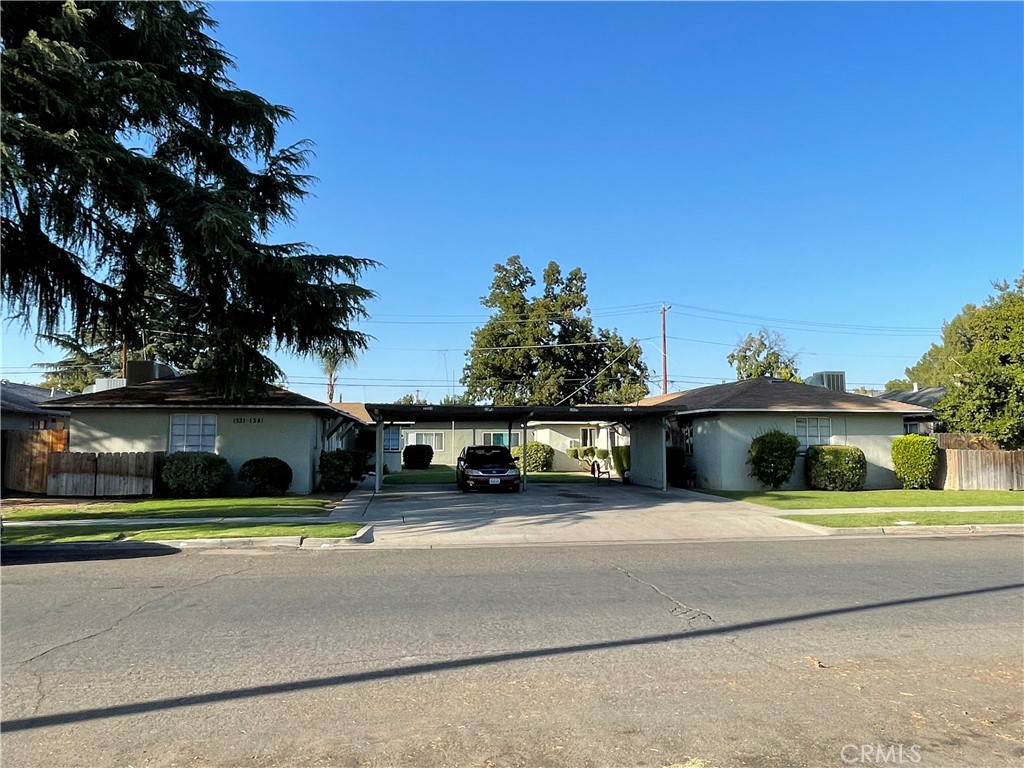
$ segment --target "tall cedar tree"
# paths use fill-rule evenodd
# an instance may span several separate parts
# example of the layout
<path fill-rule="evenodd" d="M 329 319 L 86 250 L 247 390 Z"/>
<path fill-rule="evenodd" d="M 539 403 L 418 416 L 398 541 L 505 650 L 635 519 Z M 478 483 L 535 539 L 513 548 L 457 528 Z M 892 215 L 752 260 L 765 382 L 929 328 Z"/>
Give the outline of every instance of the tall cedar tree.
<path fill-rule="evenodd" d="M 538 283 L 518 256 L 512 256 L 503 264 L 497 264 L 489 293 L 480 302 L 494 312 L 488 321 L 472 333 L 473 342 L 461 381 L 466 387 L 466 400 L 504 405 L 553 405 L 563 403 L 629 403 L 646 396 L 648 369 L 641 359 L 641 350 L 635 339 L 627 344 L 615 330 L 595 329 L 589 313 L 585 274 L 577 267 L 563 277 L 559 264 L 552 262 L 544 269 L 541 295 L 532 297 L 528 294 Z"/>
<path fill-rule="evenodd" d="M 238 400 L 261 390 L 281 372 L 265 354 L 272 344 L 304 356 L 330 345 L 349 355 L 366 348 L 368 337 L 350 328 L 374 294 L 355 282 L 376 262 L 347 256 L 317 254 L 305 243 L 267 243 L 274 227 L 291 220 L 312 179 L 302 173 L 310 151 L 306 142 L 278 149 L 276 131 L 293 113 L 235 85 L 227 76 L 233 60 L 207 33 L 215 26 L 204 5 L 190 2 L 69 2 L 5 3 L 1 11 L 2 61 L 2 292 L 8 311 L 43 333 L 56 333 L 66 322 L 77 339 L 103 328 L 113 340 L 141 349 L 145 318 L 160 304 L 202 342 L 198 369 L 211 389 Z"/>

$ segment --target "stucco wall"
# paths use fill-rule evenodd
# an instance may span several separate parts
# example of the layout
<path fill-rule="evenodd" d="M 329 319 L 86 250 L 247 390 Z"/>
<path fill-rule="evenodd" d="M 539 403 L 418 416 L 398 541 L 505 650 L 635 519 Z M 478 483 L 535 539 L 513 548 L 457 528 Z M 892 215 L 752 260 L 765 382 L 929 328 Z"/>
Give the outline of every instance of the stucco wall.
<path fill-rule="evenodd" d="M 666 431 L 661 418 L 656 418 L 638 419 L 632 423 L 630 431 L 630 458 L 631 468 L 630 473 L 631 481 L 636 484 L 665 490 Z"/>
<path fill-rule="evenodd" d="M 483 444 L 485 432 L 508 434 L 508 422 L 455 423 L 454 431 L 452 422 L 425 422 L 402 428 L 401 448 L 409 444 L 409 435 L 418 432 L 440 432 L 444 434 L 443 451 L 435 450 L 432 463 L 448 465 L 454 467 L 461 450 L 466 446 Z M 522 426 L 514 425 L 512 431 L 522 443 Z M 527 428 L 527 442 L 535 439 L 533 429 Z M 399 471 L 402 455 L 398 453 Z"/>
<path fill-rule="evenodd" d="M 720 425 L 717 418 L 694 418 L 693 423 L 693 455 L 687 458 L 687 463 L 695 470 L 697 486 L 707 488 L 723 488 L 722 465 L 722 458 L 720 448 Z"/>
<path fill-rule="evenodd" d="M 795 414 L 723 414 L 707 421 L 717 421 L 717 426 L 708 425 L 708 436 L 717 435 L 717 453 L 721 461 L 721 473 L 716 475 L 713 469 L 716 442 L 713 438 L 704 443 L 698 443 L 695 435 L 695 454 L 701 453 L 700 461 L 704 461 L 706 454 L 709 467 L 704 476 L 698 468 L 698 483 L 703 487 L 733 490 L 761 490 L 762 486 L 750 475 L 746 461 L 751 441 L 757 435 L 774 428 L 795 435 Z M 854 445 L 864 452 L 867 463 L 866 489 L 895 488 L 899 485 L 892 470 L 891 443 L 893 438 L 903 433 L 902 416 L 895 414 L 841 414 L 808 412 L 799 415 L 813 417 L 830 417 L 832 430 L 830 443 L 836 445 Z M 806 489 L 804 479 L 804 461 L 802 455 L 798 460 L 792 477 L 785 489 Z"/>
<path fill-rule="evenodd" d="M 552 447 L 555 451 L 553 465 L 553 471 L 579 471 L 583 469 L 579 461 L 568 456 L 566 452 L 572 446 L 580 447 L 581 428 L 588 427 L 596 429 L 596 447 L 611 451 L 610 427 L 593 424 L 546 424 L 538 423 L 535 430 L 536 440 Z M 610 457 L 607 465 L 611 466 Z"/>
<path fill-rule="evenodd" d="M 297 411 L 243 410 L 211 410 L 193 412 L 217 415 L 217 434 L 215 452 L 227 459 L 236 473 L 245 460 L 265 456 L 274 456 L 287 462 L 292 468 L 293 478 L 289 493 L 307 494 L 315 488 L 315 475 L 322 430 L 321 419 L 312 412 Z M 144 409 L 126 411 L 76 409 L 72 415 L 70 431 L 70 450 L 94 452 L 141 452 L 167 451 L 172 410 L 149 411 Z"/>

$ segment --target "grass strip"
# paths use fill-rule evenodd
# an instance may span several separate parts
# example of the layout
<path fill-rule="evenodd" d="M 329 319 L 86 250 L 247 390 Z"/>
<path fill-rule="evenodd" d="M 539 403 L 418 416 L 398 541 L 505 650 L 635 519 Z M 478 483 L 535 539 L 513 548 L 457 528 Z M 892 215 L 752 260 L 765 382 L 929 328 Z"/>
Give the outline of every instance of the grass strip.
<path fill-rule="evenodd" d="M 3 519 L 20 521 L 143 518 L 169 519 L 178 518 L 308 516 L 327 514 L 325 498 L 299 497 L 244 497 L 189 499 L 149 499 L 144 501 L 117 503 L 84 503 L 69 507 L 3 506 Z"/>
<path fill-rule="evenodd" d="M 228 527 L 221 524 L 210 523 L 195 525 L 129 526 L 10 526 L 3 529 L 2 544 L 45 544 L 60 543 L 105 542 L 120 540 L 145 541 L 174 540 L 206 538 L 255 538 L 279 536 L 298 536 L 318 538 L 340 538 L 352 536 L 362 527 L 362 523 L 281 523 L 264 525 Z"/>
<path fill-rule="evenodd" d="M 1024 524 L 1024 510 L 1003 510 L 964 512 L 940 512 L 924 510 L 903 510 L 895 512 L 875 513 L 847 513 L 815 515 L 784 515 L 784 519 L 832 528 L 884 527 L 900 527 L 896 524 L 903 521 L 910 521 L 917 524 L 911 527 L 941 525 L 977 525 Z"/>
<path fill-rule="evenodd" d="M 813 509 L 851 509 L 873 507 L 913 508 L 936 507 L 974 506 L 1024 508 L 1024 491 L 953 491 L 931 490 L 878 490 L 845 492 L 805 490 L 787 491 L 729 491 L 700 489 L 702 493 L 758 504 L 782 510 Z"/>

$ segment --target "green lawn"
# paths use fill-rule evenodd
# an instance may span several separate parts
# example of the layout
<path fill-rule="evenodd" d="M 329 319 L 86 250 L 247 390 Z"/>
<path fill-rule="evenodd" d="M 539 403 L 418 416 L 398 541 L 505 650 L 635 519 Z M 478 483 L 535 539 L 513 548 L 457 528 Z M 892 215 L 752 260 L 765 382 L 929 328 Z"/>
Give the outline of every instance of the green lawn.
<path fill-rule="evenodd" d="M 58 543 L 103 542 L 119 540 L 150 541 L 204 538 L 246 538 L 280 536 L 297 536 L 321 538 L 340 538 L 354 535 L 363 525 L 359 523 L 285 523 L 263 525 L 230 527 L 213 523 L 197 525 L 125 526 L 108 525 L 102 526 L 5 526 L 2 537 L 3 544 L 43 544 Z"/>
<path fill-rule="evenodd" d="M 877 507 L 893 507 L 908 508 L 967 506 L 1008 507 L 1024 508 L 1024 491 L 949 491 L 927 490 L 881 490 L 848 492 L 834 491 L 736 491 L 702 490 L 699 492 L 763 505 L 782 510 L 813 509 L 833 509 Z"/>
<path fill-rule="evenodd" d="M 71 507 L 19 507 L 3 506 L 2 511 L 3 519 L 24 521 L 41 520 L 118 519 L 137 517 L 154 518 L 262 517 L 285 516 L 311 516 L 328 514 L 325 508 L 327 501 L 319 498 L 282 496 L 278 497 L 246 497 L 191 499 L 151 499 L 143 501 L 119 503 L 82 504 Z"/>
<path fill-rule="evenodd" d="M 826 527 L 841 528 L 878 527 L 884 526 L 893 527 L 900 521 L 914 521 L 916 525 L 911 527 L 935 525 L 971 525 L 1024 524 L 1024 509 L 969 512 L 945 512 L 906 510 L 897 512 L 812 515 L 785 515 L 785 519 Z"/>

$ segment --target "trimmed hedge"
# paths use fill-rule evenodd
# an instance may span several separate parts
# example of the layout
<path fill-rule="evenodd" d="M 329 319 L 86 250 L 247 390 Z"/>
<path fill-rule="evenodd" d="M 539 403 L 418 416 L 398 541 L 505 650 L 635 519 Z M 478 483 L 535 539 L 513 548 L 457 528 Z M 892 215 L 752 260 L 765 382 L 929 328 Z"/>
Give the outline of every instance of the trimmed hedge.
<path fill-rule="evenodd" d="M 814 445 L 808 447 L 805 459 L 805 476 L 808 487 L 815 490 L 838 491 L 855 491 L 862 490 L 866 481 L 867 467 L 866 459 L 862 450 L 855 446 L 833 445 Z"/>
<path fill-rule="evenodd" d="M 778 489 L 789 480 L 793 472 L 800 444 L 797 437 L 783 432 L 777 429 L 773 429 L 754 438 L 749 449 L 747 463 L 750 467 L 750 476 L 754 477 L 763 485 L 773 490 Z"/>
<path fill-rule="evenodd" d="M 252 485 L 251 493 L 255 496 L 282 495 L 287 491 L 293 479 L 293 473 L 289 464 L 278 457 L 259 457 L 244 462 L 239 469 L 238 481 Z"/>
<path fill-rule="evenodd" d="M 402 452 L 403 466 L 407 469 L 428 469 L 433 459 L 433 448 L 429 445 L 422 445 L 416 444 L 406 446 Z"/>
<path fill-rule="evenodd" d="M 351 452 L 341 450 L 329 451 L 322 451 L 319 462 L 320 480 L 320 490 L 328 492 L 335 492 L 345 490 L 353 480 L 353 461 Z"/>
<path fill-rule="evenodd" d="M 520 469 L 530 473 L 551 471 L 554 460 L 554 450 L 551 446 L 535 441 L 529 441 L 526 446 L 526 452 L 525 465 L 523 461 L 523 450 L 521 446 L 515 446 L 511 448 L 512 456 L 518 460 Z"/>
<path fill-rule="evenodd" d="M 630 445 L 619 445 L 613 447 L 611 451 L 612 464 L 617 474 L 620 478 L 626 478 L 631 467 L 630 460 Z"/>
<path fill-rule="evenodd" d="M 911 434 L 894 438 L 892 444 L 892 456 L 895 474 L 905 489 L 926 489 L 930 487 L 937 473 L 939 462 L 938 444 L 934 437 Z"/>
<path fill-rule="evenodd" d="M 224 457 L 208 452 L 177 452 L 167 455 L 161 475 L 169 494 L 177 497 L 200 498 L 223 495 L 227 489 L 233 474 L 231 466 Z"/>

